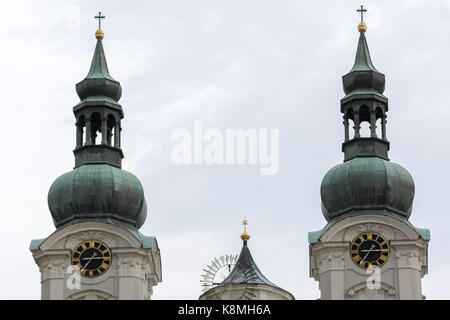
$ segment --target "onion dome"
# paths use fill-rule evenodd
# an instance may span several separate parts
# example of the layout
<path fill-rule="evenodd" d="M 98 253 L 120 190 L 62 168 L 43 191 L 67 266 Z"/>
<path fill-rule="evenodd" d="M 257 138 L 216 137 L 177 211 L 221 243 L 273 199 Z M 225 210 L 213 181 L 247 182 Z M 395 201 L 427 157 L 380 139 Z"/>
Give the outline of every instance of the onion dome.
<path fill-rule="evenodd" d="M 321 186 L 322 212 L 327 221 L 345 214 L 355 212 L 369 214 L 375 214 L 379 213 L 392 214 L 402 218 L 409 218 L 411 213 L 414 194 L 414 182 L 412 177 L 406 169 L 399 165 L 378 157 L 357 157 L 334 167 L 328 171 L 323 179 Z"/>
<path fill-rule="evenodd" d="M 345 137 L 342 147 L 344 154 L 344 163 L 338 165 L 329 170 L 324 177 L 321 186 L 322 212 L 326 219 L 333 222 L 348 215 L 381 214 L 393 216 L 403 220 L 408 219 L 411 213 L 414 194 L 414 182 L 408 171 L 401 166 L 389 161 L 388 153 L 390 144 L 386 137 L 386 114 L 388 110 L 388 99 L 383 95 L 385 84 L 385 76 L 376 69 L 371 60 L 365 36 L 367 27 L 362 20 L 358 27 L 360 34 L 354 66 L 349 73 L 343 76 L 343 87 L 346 95 L 341 101 L 341 110 L 344 119 Z M 365 137 L 360 131 L 362 122 L 368 122 L 370 131 Z M 353 137 L 351 136 L 350 128 L 354 128 Z M 376 131 L 380 124 L 382 130 Z M 366 9 L 357 10 L 362 13 Z"/>
<path fill-rule="evenodd" d="M 76 222 L 89 221 L 103 221 L 140 228 L 146 219 L 147 209 L 142 186 L 139 180 L 131 173 L 106 164 L 98 165 L 83 165 L 57 178 L 50 188 L 48 195 L 48 203 L 54 223 L 57 228 Z"/>
<path fill-rule="evenodd" d="M 120 83 L 112 78 L 109 73 L 102 44 L 104 34 L 99 27 L 96 33 L 97 42 L 90 70 L 86 78 L 77 84 L 76 88 L 81 100 L 73 109 L 76 120 L 76 145 L 74 150 L 75 160 L 75 167 L 73 171 L 64 174 L 55 180 L 48 193 L 48 203 L 55 226 L 60 228 L 73 223 L 88 221 L 102 221 L 129 228 L 140 228 L 146 219 L 147 211 L 143 188 L 139 180 L 132 174 L 121 169 L 121 163 L 123 155 L 121 148 L 121 120 L 123 116 L 122 107 L 117 102 L 121 95 L 121 88 Z M 103 17 L 99 12 L 99 18 Z"/>

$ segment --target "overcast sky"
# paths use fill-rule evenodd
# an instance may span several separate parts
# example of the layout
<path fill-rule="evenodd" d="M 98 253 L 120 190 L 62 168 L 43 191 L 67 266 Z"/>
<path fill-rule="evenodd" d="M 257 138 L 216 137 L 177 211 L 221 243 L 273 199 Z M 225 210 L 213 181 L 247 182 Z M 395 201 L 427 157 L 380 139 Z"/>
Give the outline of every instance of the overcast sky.
<path fill-rule="evenodd" d="M 0 64 L 1 120 L 0 241 L 2 245 L 0 275 L 0 298 L 40 299 L 40 273 L 28 248 L 31 239 L 46 238 L 55 230 L 47 204 L 47 194 L 52 181 L 74 166 L 75 127 L 72 107 L 79 102 L 74 85 L 87 75 L 95 45 L 96 15 L 99 10 L 107 16 L 101 27 L 105 32 L 104 46 L 110 73 L 122 85 L 123 93 L 121 100 L 125 115 L 122 125 L 123 168 L 134 173 L 143 184 L 149 209 L 142 233 L 156 236 L 161 250 L 163 282 L 154 288 L 154 299 L 197 299 L 201 293 L 200 280 L 203 268 L 214 258 L 226 254 L 238 254 L 241 248 L 242 218 L 248 216 L 249 246 L 256 262 L 267 278 L 299 299 L 315 299 L 319 297 L 318 283 L 309 277 L 307 232 L 321 229 L 326 223 L 320 208 L 320 183 L 327 170 L 344 160 L 341 148 L 344 133 L 339 101 L 344 95 L 341 78 L 353 65 L 357 45 L 360 1 L 234 1 L 2 1 L 0 9 Z M 450 257 L 448 253 L 450 218 L 448 208 L 450 172 L 450 93 L 450 1 L 366 1 L 368 30 L 366 34 L 374 66 L 386 75 L 386 95 L 389 99 L 387 136 L 391 144 L 390 159 L 406 168 L 415 180 L 416 190 L 411 221 L 416 227 L 432 229 L 429 250 L 429 273 L 423 280 L 423 293 L 430 299 L 450 299 Z M 280 129 L 280 165 L 278 175 L 263 176 L 256 165 L 175 165 L 170 161 L 171 135 L 177 127 L 192 130 L 195 119 L 201 121 L 204 127 L 222 130 L 235 128 Z"/>

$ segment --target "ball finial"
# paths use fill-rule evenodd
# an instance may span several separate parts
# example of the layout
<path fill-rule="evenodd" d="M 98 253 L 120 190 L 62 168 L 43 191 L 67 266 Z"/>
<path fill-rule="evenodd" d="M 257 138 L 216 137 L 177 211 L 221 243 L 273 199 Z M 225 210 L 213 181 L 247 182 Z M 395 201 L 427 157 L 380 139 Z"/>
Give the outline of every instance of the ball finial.
<path fill-rule="evenodd" d="M 248 241 L 250 238 L 250 234 L 246 231 L 246 227 L 248 223 L 248 220 L 245 218 L 244 217 L 243 223 L 244 227 L 244 231 L 241 235 L 241 239 L 244 241 Z"/>
<path fill-rule="evenodd" d="M 367 25 L 363 22 L 360 22 L 358 26 L 358 31 L 361 32 L 365 33 L 367 29 Z"/>
<path fill-rule="evenodd" d="M 101 40 L 104 38 L 104 34 L 103 30 L 99 29 L 98 29 L 95 34 L 96 39 Z"/>

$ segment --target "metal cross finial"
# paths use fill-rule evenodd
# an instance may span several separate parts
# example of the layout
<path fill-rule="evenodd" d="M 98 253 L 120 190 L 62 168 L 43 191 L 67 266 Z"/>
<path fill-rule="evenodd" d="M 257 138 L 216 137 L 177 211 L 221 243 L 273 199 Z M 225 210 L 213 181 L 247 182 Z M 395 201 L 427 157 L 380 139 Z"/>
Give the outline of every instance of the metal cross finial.
<path fill-rule="evenodd" d="M 244 228 L 244 232 L 246 232 L 246 226 L 248 223 L 248 221 L 245 216 L 243 222 Z"/>
<path fill-rule="evenodd" d="M 363 22 L 363 16 L 364 12 L 367 12 L 367 9 L 364 8 L 362 4 L 360 9 L 356 9 L 358 10 L 356 11 L 361 13 L 361 22 Z"/>
<path fill-rule="evenodd" d="M 105 16 L 102 16 L 100 11 L 97 17 L 96 15 L 94 18 L 99 20 L 99 31 L 101 28 L 101 19 L 105 19 Z"/>

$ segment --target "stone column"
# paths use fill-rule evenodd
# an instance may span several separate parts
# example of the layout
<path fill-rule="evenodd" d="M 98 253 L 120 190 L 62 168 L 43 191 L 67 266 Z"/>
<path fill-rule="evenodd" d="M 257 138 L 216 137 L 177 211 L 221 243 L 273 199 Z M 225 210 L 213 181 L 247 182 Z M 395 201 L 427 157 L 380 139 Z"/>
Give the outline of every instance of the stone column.
<path fill-rule="evenodd" d="M 122 258 L 118 256 L 118 263 L 117 261 L 118 271 L 117 277 L 118 285 L 118 300 L 142 300 L 144 297 L 144 293 L 146 289 L 144 286 L 145 282 L 145 278 L 144 269 L 142 263 L 142 258 L 136 255 L 126 255 Z"/>
<path fill-rule="evenodd" d="M 360 136 L 360 125 L 359 110 L 354 112 L 354 138 L 359 138 Z"/>
<path fill-rule="evenodd" d="M 422 300 L 421 275 L 421 259 L 420 249 L 415 244 L 406 242 L 406 243 L 399 241 L 392 241 L 392 245 L 395 250 L 395 257 L 397 261 L 398 275 L 398 282 L 399 300 Z"/>
<path fill-rule="evenodd" d="M 116 120 L 114 130 L 114 147 L 119 148 L 120 148 L 120 130 L 121 132 L 120 121 L 118 120 Z"/>
<path fill-rule="evenodd" d="M 371 110 L 370 115 L 370 124 L 371 136 L 372 138 L 376 138 L 377 137 L 376 130 L 377 126 L 376 125 L 376 117 L 375 110 Z"/>
<path fill-rule="evenodd" d="M 382 133 L 382 139 L 385 140 L 386 140 L 386 115 L 384 111 L 383 112 L 382 117 L 381 117 Z"/>
<path fill-rule="evenodd" d="M 82 147 L 83 141 L 82 143 L 83 133 L 83 125 L 78 120 L 76 123 L 76 149 Z"/>
<path fill-rule="evenodd" d="M 65 278 L 66 262 L 65 264 L 66 257 L 58 256 L 47 256 L 36 261 L 40 268 L 41 274 L 41 300 L 64 300 L 64 292 L 66 283 Z"/>
<path fill-rule="evenodd" d="M 111 146 L 112 128 L 108 127 L 107 128 L 107 144 Z"/>
<path fill-rule="evenodd" d="M 92 145 L 91 136 L 91 120 L 92 119 L 88 118 L 86 120 L 86 136 L 85 145 Z"/>
<path fill-rule="evenodd" d="M 322 300 L 344 300 L 346 292 L 345 287 L 345 258 L 348 253 L 348 242 L 343 242 L 341 243 L 317 243 L 311 246 L 310 267 L 313 268 L 309 271 L 319 283 L 320 295 Z"/>
<path fill-rule="evenodd" d="M 344 141 L 348 141 L 349 139 L 349 125 L 348 116 L 346 115 L 343 116 L 344 120 L 343 122 L 345 130 L 345 137 Z"/>
<path fill-rule="evenodd" d="M 345 269 L 344 258 L 339 256 L 327 256 L 322 262 L 323 266 L 321 266 L 322 272 L 320 272 L 321 299 L 328 300 L 345 300 Z"/>
<path fill-rule="evenodd" d="M 101 119 L 102 123 L 102 140 L 101 144 L 103 145 L 107 145 L 108 143 L 108 135 L 107 122 L 107 118 L 103 118 Z"/>

